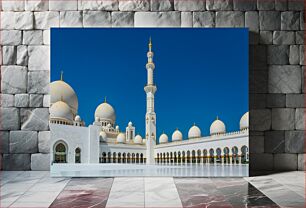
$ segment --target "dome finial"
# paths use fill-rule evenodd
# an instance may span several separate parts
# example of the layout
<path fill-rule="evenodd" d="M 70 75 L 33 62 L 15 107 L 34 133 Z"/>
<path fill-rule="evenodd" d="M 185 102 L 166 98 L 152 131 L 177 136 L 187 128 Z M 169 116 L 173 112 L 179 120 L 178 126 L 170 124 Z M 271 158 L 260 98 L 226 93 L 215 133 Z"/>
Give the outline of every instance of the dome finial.
<path fill-rule="evenodd" d="M 219 118 L 217 114 L 216 120 L 219 120 Z"/>
<path fill-rule="evenodd" d="M 63 71 L 61 71 L 60 78 L 61 81 L 63 81 Z"/>
<path fill-rule="evenodd" d="M 195 122 L 194 121 L 193 126 L 196 126 Z"/>
<path fill-rule="evenodd" d="M 107 97 L 105 95 L 104 102 L 105 104 L 107 101 Z"/>
<path fill-rule="evenodd" d="M 150 35 L 149 42 L 149 50 L 151 53 L 152 47 L 152 40 Z"/>

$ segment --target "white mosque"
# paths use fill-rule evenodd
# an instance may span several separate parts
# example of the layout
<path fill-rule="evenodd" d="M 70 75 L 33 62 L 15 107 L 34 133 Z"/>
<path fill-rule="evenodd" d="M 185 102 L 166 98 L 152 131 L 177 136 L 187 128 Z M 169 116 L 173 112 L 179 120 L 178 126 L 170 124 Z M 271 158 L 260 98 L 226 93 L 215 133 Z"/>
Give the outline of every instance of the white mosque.
<path fill-rule="evenodd" d="M 247 111 L 240 119 L 240 129 L 233 132 L 226 132 L 226 125 L 218 118 L 210 125 L 210 135 L 203 136 L 199 127 L 194 124 L 188 131 L 188 139 L 183 139 L 182 133 L 177 128 L 172 135 L 171 143 L 165 133 L 160 135 L 158 145 L 156 141 L 156 114 L 154 110 L 154 96 L 157 89 L 154 83 L 153 74 L 155 67 L 153 60 L 152 44 L 150 39 L 149 46 L 149 50 L 147 54 L 148 60 L 146 65 L 147 73 L 147 84 L 144 88 L 146 95 L 146 113 L 145 117 L 146 131 L 145 135 L 135 135 L 135 127 L 131 121 L 124 130 L 120 129 L 116 122 L 116 114 L 114 109 L 106 100 L 96 108 L 94 117 L 95 121 L 87 127 L 78 114 L 78 99 L 76 94 L 72 87 L 63 80 L 62 73 L 60 80 L 51 83 L 51 105 L 50 110 L 51 150 L 51 164 L 60 163 L 73 164 L 77 163 L 86 164 L 113 163 L 157 164 L 186 164 L 190 163 L 239 164 L 248 164 L 248 149 L 249 115 Z"/>

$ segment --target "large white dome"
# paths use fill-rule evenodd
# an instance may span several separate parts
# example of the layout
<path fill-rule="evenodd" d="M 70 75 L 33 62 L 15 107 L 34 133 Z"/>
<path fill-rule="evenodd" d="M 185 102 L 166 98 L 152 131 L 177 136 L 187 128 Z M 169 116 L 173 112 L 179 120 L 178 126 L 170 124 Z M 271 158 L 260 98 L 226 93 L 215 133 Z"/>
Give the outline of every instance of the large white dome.
<path fill-rule="evenodd" d="M 101 104 L 96 108 L 95 115 L 95 117 L 97 117 L 101 120 L 99 121 L 105 120 L 112 121 L 110 122 L 115 123 L 116 117 L 115 111 L 113 107 L 109 104 L 105 102 Z"/>
<path fill-rule="evenodd" d="M 71 110 L 75 115 L 78 110 L 78 100 L 77 96 L 75 92 L 71 86 L 65 82 L 61 80 L 60 80 L 50 83 L 50 91 L 51 101 L 51 105 L 59 101 L 63 101 L 69 105 L 70 106 Z"/>
<path fill-rule="evenodd" d="M 134 143 L 137 144 L 141 144 L 142 142 L 142 137 L 140 135 L 136 135 L 134 139 Z"/>
<path fill-rule="evenodd" d="M 226 132 L 226 128 L 224 123 L 220 120 L 218 118 L 211 124 L 210 129 L 210 135 L 223 134 Z"/>
<path fill-rule="evenodd" d="M 201 137 L 201 132 L 200 128 L 195 125 L 194 125 L 189 129 L 188 134 L 188 138 L 196 138 Z"/>
<path fill-rule="evenodd" d="M 72 112 L 70 108 L 66 103 L 62 101 L 58 101 L 51 106 L 50 111 L 50 118 L 53 119 L 62 119 L 67 120 L 72 122 L 73 120 L 73 116 Z"/>
<path fill-rule="evenodd" d="M 117 143 L 124 143 L 126 139 L 125 138 L 125 134 L 121 133 L 120 132 L 117 136 Z"/>
<path fill-rule="evenodd" d="M 182 133 L 181 133 L 178 129 L 174 131 L 172 135 L 172 141 L 181 141 L 183 137 Z"/>
<path fill-rule="evenodd" d="M 247 112 L 241 117 L 240 122 L 240 130 L 244 130 L 249 128 L 249 112 Z"/>
<path fill-rule="evenodd" d="M 168 141 L 168 137 L 164 132 L 159 138 L 159 143 L 167 143 Z"/>

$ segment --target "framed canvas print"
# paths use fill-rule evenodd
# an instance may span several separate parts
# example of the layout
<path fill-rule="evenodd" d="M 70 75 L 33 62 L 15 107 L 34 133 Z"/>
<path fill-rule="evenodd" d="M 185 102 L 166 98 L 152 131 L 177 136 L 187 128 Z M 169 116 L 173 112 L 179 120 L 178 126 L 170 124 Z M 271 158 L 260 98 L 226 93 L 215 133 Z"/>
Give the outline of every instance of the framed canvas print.
<path fill-rule="evenodd" d="M 88 177 L 132 176 L 169 176 L 192 177 L 219 177 L 248 176 L 249 146 L 248 83 L 248 29 L 243 28 L 193 29 L 164 28 L 110 29 L 93 28 L 89 29 L 71 28 L 51 28 L 51 95 L 50 118 L 51 143 L 50 148 L 51 176 Z"/>

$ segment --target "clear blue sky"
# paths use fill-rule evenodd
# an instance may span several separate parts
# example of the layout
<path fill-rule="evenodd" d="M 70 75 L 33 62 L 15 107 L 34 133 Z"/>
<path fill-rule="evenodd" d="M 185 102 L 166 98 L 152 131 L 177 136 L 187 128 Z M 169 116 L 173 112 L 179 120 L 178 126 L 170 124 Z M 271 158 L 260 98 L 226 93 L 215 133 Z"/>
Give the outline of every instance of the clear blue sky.
<path fill-rule="evenodd" d="M 217 116 L 224 122 L 228 131 L 238 130 L 240 117 L 248 110 L 248 29 L 242 29 L 139 29 L 80 29 L 67 28 L 63 29 L 52 29 L 51 36 L 51 81 L 58 80 L 60 76 L 60 71 L 64 70 L 64 81 L 71 85 L 77 94 L 79 102 L 78 112 L 87 125 L 93 123 L 95 110 L 107 95 L 107 100 L 115 109 L 117 117 L 116 122 L 120 127 L 123 131 L 130 119 L 136 127 L 136 131 L 144 137 L 145 129 L 145 122 L 146 96 L 143 88 L 146 83 L 147 73 L 145 67 L 147 61 L 148 41 L 150 36 L 152 37 L 155 67 L 154 76 L 157 89 L 155 96 L 155 109 L 157 116 L 157 131 L 158 137 L 164 130 L 171 139 L 172 132 L 178 127 L 186 138 L 189 129 L 195 122 L 201 129 L 203 135 L 208 135 L 210 126 Z"/>

